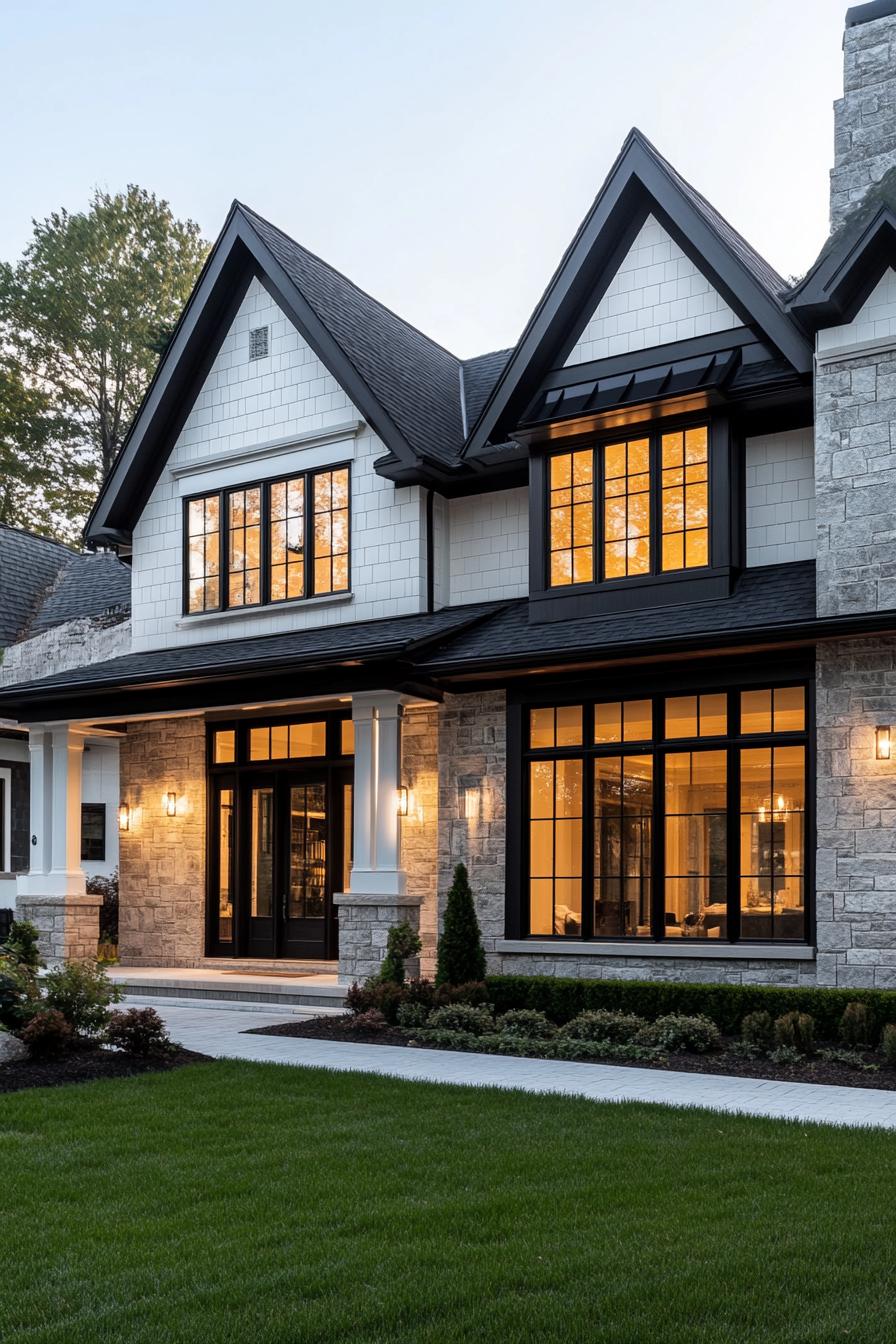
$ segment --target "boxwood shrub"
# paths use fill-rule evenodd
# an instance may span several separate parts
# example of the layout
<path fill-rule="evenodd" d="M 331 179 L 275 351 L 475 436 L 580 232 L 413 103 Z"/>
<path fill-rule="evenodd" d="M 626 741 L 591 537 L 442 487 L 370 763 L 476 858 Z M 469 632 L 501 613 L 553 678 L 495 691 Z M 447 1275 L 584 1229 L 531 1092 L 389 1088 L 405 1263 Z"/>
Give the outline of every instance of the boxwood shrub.
<path fill-rule="evenodd" d="M 488 996 L 498 1016 L 511 1009 L 536 1009 L 561 1026 L 585 1010 L 607 1009 L 637 1014 L 650 1021 L 671 1014 L 706 1015 L 727 1035 L 736 1035 L 746 1014 L 769 1012 L 774 1020 L 789 1012 L 809 1013 L 815 1020 L 817 1036 L 823 1040 L 837 1041 L 841 1019 L 848 1003 L 862 1002 L 868 1006 L 878 1034 L 886 1023 L 896 1023 L 896 991 L 811 988 L 785 988 L 745 985 L 697 984 L 499 975 L 487 977 Z"/>

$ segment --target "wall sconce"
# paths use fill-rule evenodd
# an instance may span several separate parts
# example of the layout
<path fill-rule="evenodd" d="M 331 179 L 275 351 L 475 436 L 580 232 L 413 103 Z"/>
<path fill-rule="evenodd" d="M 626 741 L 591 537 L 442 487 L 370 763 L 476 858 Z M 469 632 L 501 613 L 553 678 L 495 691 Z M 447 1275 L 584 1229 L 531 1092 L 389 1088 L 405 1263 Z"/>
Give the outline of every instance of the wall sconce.
<path fill-rule="evenodd" d="M 877 726 L 875 730 L 875 749 L 876 759 L 881 760 L 890 760 L 892 752 L 891 735 L 891 730 L 890 726 Z"/>
<path fill-rule="evenodd" d="M 131 812 L 130 806 L 126 803 L 122 803 L 119 808 L 118 817 L 119 831 L 126 832 L 130 830 Z"/>
<path fill-rule="evenodd" d="M 480 815 L 480 789 L 475 786 L 462 786 L 460 790 L 460 816 L 468 822 L 477 821 Z"/>
<path fill-rule="evenodd" d="M 406 817 L 409 815 L 410 797 L 408 788 L 405 786 L 400 786 L 397 791 L 397 812 L 400 817 Z"/>
<path fill-rule="evenodd" d="M 168 817 L 175 817 L 177 814 L 177 795 L 175 791 L 169 791 L 166 795 L 165 808 L 165 812 Z"/>

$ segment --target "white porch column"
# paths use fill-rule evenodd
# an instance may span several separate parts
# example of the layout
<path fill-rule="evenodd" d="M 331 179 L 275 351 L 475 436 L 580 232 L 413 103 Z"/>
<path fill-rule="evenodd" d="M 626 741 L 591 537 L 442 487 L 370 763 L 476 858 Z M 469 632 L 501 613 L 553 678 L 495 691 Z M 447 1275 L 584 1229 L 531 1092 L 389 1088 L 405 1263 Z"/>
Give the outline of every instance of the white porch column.
<path fill-rule="evenodd" d="M 17 917 L 30 920 L 39 928 L 42 954 L 49 963 L 96 957 L 100 898 L 86 894 L 85 877 L 80 858 L 81 834 L 81 782 L 84 734 L 73 725 L 29 725 L 30 781 L 30 865 L 28 873 L 17 877 Z"/>
<path fill-rule="evenodd" d="M 351 698 L 354 727 L 354 787 L 353 858 L 349 891 L 333 896 L 339 911 L 339 968 L 343 981 L 375 974 L 382 958 L 389 927 L 405 919 L 417 926 L 421 896 L 406 894 L 406 874 L 401 864 L 398 792 L 400 786 L 401 726 L 406 698 L 393 690 L 357 693 Z"/>

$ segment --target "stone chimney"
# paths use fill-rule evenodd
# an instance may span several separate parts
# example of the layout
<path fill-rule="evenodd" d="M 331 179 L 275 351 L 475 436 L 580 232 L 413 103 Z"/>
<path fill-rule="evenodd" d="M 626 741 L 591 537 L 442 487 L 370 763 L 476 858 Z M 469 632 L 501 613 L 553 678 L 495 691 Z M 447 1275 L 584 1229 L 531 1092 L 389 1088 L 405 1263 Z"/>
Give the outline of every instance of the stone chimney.
<path fill-rule="evenodd" d="M 896 0 L 872 0 L 847 10 L 844 43 L 844 96 L 835 103 L 835 163 L 831 175 L 831 229 L 836 229 L 848 211 L 896 160 Z"/>

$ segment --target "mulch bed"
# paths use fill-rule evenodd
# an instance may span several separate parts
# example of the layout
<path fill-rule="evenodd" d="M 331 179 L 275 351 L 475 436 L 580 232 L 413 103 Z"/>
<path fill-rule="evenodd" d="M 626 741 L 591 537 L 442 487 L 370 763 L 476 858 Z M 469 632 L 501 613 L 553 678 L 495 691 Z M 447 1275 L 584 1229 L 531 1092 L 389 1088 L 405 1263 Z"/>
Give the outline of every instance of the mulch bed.
<path fill-rule="evenodd" d="M 211 1061 L 211 1056 L 180 1048 L 164 1056 L 142 1057 L 92 1046 L 77 1047 L 55 1059 L 27 1059 L 0 1066 L 0 1094 L 36 1087 L 52 1087 L 101 1079 L 118 1078 L 151 1072 L 167 1071 L 190 1064 Z"/>
<path fill-rule="evenodd" d="M 896 1090 L 896 1071 L 874 1054 L 866 1054 L 866 1062 L 879 1064 L 878 1070 L 863 1071 L 830 1061 L 815 1059 L 799 1066 L 777 1065 L 768 1060 L 746 1060 L 725 1051 L 706 1055 L 684 1053 L 671 1055 L 661 1063 L 609 1060 L 605 1063 L 625 1067 L 807 1083 L 887 1090 Z M 378 1031 L 353 1028 L 351 1016 L 313 1018 L 251 1029 L 244 1033 L 325 1040 L 336 1042 L 406 1047 L 412 1043 L 399 1029 L 391 1027 Z M 446 1048 L 426 1042 L 421 1044 L 428 1049 Z M 599 1060 L 567 1062 L 600 1063 Z"/>

